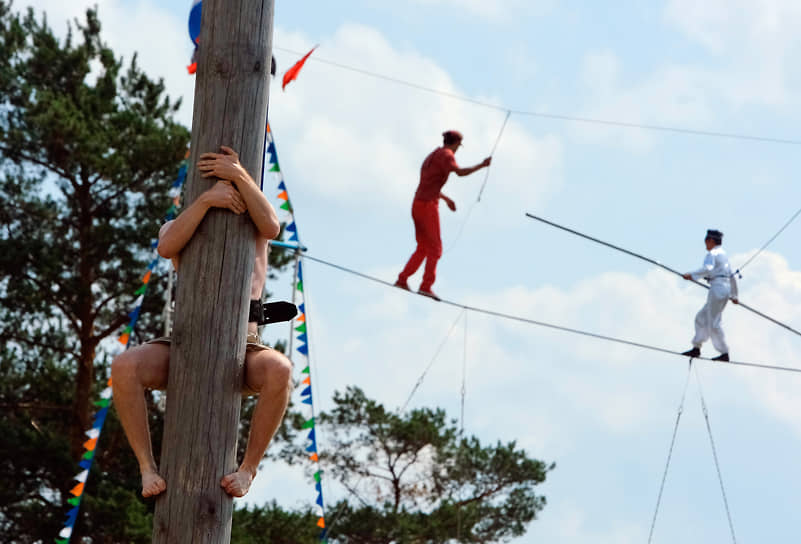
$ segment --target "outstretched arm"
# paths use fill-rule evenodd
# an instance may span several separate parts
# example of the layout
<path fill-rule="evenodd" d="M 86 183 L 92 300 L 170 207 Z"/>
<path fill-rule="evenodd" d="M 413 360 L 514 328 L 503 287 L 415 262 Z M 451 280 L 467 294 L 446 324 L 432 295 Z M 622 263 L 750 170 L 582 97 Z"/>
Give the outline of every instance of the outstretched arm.
<path fill-rule="evenodd" d="M 247 208 L 245 202 L 240 194 L 229 181 L 220 181 L 203 193 L 175 219 L 164 224 L 160 230 L 159 235 L 158 254 L 165 258 L 171 258 L 177 266 L 178 255 L 191 238 L 208 210 L 213 207 L 225 208 L 237 214 L 243 213 Z"/>
<path fill-rule="evenodd" d="M 200 156 L 198 167 L 204 177 L 216 177 L 224 180 L 228 180 L 235 185 L 245 202 L 249 213 L 254 224 L 262 236 L 269 239 L 273 239 L 280 233 L 280 225 L 276 212 L 252 177 L 241 164 L 237 153 L 229 147 L 221 146 L 222 153 L 205 153 Z"/>
<path fill-rule="evenodd" d="M 456 206 L 454 201 L 443 193 L 440 193 L 439 198 L 440 198 L 445 201 L 447 205 L 451 211 L 456 211 Z"/>
<path fill-rule="evenodd" d="M 473 173 L 478 170 L 482 168 L 487 167 L 491 164 L 491 157 L 487 157 L 480 163 L 474 166 L 465 168 L 458 168 L 453 171 L 459 176 L 465 176 Z"/>

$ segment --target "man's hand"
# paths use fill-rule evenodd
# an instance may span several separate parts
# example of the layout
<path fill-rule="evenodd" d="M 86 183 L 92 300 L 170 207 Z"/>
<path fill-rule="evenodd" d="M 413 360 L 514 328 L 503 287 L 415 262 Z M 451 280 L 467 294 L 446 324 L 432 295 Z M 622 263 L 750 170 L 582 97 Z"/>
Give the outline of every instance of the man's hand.
<path fill-rule="evenodd" d="M 732 298 L 731 299 L 732 303 L 737 304 L 739 304 L 739 302 L 738 298 L 734 297 Z"/>
<path fill-rule="evenodd" d="M 682 278 L 686 280 L 690 280 L 691 278 L 691 274 L 687 273 L 683 274 L 682 273 Z"/>
<path fill-rule="evenodd" d="M 455 212 L 456 210 L 456 206 L 454 201 L 445 195 L 441 193 L 440 198 L 446 202 L 446 204 L 450 210 Z"/>
<path fill-rule="evenodd" d="M 247 205 L 238 190 L 228 180 L 221 180 L 203 194 L 202 196 L 209 207 L 225 208 L 239 215 L 247 210 Z"/>
<path fill-rule="evenodd" d="M 481 165 L 482 167 L 486 167 L 490 166 L 492 158 L 491 156 L 486 158 L 482 161 Z"/>
<path fill-rule="evenodd" d="M 223 180 L 227 180 L 235 184 L 251 178 L 240 163 L 238 155 L 234 150 L 226 146 L 221 146 L 222 153 L 203 153 L 198 160 L 197 167 L 201 171 L 204 178 L 215 177 Z"/>

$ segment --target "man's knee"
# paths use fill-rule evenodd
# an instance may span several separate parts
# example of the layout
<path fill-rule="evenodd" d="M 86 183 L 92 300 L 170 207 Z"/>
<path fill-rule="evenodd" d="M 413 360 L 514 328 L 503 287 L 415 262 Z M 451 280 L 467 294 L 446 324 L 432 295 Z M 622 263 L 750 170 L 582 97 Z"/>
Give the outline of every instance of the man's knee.
<path fill-rule="evenodd" d="M 292 387 L 292 364 L 286 356 L 277 351 L 270 350 L 260 352 L 253 357 L 248 358 L 246 372 L 246 383 L 247 389 L 257 392 L 262 390 L 269 389 L 274 391 Z"/>
<path fill-rule="evenodd" d="M 166 387 L 169 367 L 169 348 L 162 345 L 144 344 L 128 350 L 115 357 L 111 364 L 112 385 L 136 384 L 146 388 L 155 389 L 162 389 Z"/>
<path fill-rule="evenodd" d="M 136 367 L 137 363 L 136 358 L 131 356 L 130 352 L 126 351 L 116 356 L 113 360 L 111 366 L 112 385 L 120 385 L 136 380 Z"/>

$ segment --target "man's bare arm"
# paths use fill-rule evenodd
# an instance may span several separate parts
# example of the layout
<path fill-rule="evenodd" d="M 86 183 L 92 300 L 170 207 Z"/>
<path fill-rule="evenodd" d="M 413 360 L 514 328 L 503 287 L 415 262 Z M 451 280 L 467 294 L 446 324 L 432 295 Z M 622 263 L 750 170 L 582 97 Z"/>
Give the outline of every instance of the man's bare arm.
<path fill-rule="evenodd" d="M 280 233 L 280 223 L 275 210 L 251 176 L 239 161 L 237 153 L 229 147 L 221 146 L 223 153 L 203 153 L 198 162 L 198 167 L 204 177 L 215 177 L 230 181 L 236 186 L 245 202 L 249 213 L 254 224 L 262 236 L 269 239 L 273 239 Z"/>
<path fill-rule="evenodd" d="M 220 181 L 211 188 L 203 193 L 176 218 L 163 226 L 159 234 L 158 254 L 165 258 L 177 259 L 181 251 L 194 234 L 198 226 L 209 209 L 213 207 L 225 208 L 237 214 L 243 213 L 246 209 L 245 201 L 229 181 Z"/>
<path fill-rule="evenodd" d="M 487 157 L 480 163 L 474 166 L 465 168 L 459 168 L 453 171 L 459 176 L 465 176 L 473 173 L 478 170 L 482 168 L 487 167 L 491 164 L 491 157 Z"/>

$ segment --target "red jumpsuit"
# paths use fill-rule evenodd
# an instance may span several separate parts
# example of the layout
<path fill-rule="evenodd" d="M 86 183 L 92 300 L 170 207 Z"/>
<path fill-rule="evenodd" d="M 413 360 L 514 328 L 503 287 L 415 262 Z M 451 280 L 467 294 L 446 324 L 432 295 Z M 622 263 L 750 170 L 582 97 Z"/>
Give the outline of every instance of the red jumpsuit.
<path fill-rule="evenodd" d="M 420 291 L 430 291 L 436 278 L 436 265 L 442 254 L 438 208 L 441 189 L 447 181 L 449 174 L 459 168 L 451 149 L 440 147 L 430 153 L 423 163 L 421 169 L 420 182 L 416 192 L 412 207 L 412 216 L 414 223 L 417 246 L 403 270 L 398 277 L 398 282 L 405 284 L 409 277 L 416 272 L 424 260 L 426 260 L 422 282 L 420 286 Z"/>

